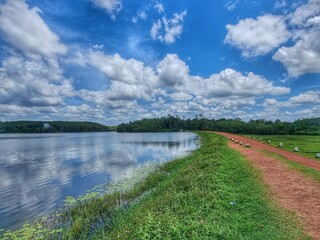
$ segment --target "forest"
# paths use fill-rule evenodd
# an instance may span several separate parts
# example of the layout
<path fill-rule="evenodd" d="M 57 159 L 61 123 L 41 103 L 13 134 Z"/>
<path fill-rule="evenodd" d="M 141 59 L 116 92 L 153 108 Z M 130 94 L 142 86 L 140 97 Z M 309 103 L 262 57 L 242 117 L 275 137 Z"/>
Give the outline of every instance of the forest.
<path fill-rule="evenodd" d="M 217 120 L 204 118 L 201 114 L 192 119 L 182 119 L 178 116 L 174 116 L 168 115 L 167 117 L 148 119 L 144 119 L 127 123 L 121 124 L 117 127 L 117 132 L 170 132 L 187 130 L 214 131 L 220 131 L 241 134 L 253 134 L 274 135 L 272 134 L 283 135 L 289 134 L 296 135 L 320 135 L 320 118 L 303 119 L 299 119 L 293 122 L 285 122 L 278 120 L 274 121 L 270 121 L 262 119 L 258 120 L 251 120 L 246 122 L 238 118 L 234 119 L 219 119 Z"/>
<path fill-rule="evenodd" d="M 50 121 L 46 122 L 40 121 L 15 121 L 13 122 L 0 122 L 0 133 L 51 133 L 74 132 L 100 132 L 111 131 L 108 127 L 97 123 L 89 122 L 80 122 L 58 121 Z"/>

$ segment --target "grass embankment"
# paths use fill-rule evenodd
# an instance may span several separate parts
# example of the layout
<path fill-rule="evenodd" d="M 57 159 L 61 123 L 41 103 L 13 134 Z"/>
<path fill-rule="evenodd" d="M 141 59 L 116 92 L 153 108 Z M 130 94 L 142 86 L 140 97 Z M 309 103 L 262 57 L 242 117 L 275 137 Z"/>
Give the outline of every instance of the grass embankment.
<path fill-rule="evenodd" d="M 303 233 L 294 216 L 282 209 L 273 202 L 269 190 L 262 184 L 259 172 L 255 170 L 247 159 L 227 146 L 225 138 L 209 133 L 199 133 L 202 139 L 202 147 L 194 152 L 190 156 L 167 163 L 148 176 L 143 182 L 138 184 L 130 191 L 122 194 L 116 193 L 92 200 L 74 207 L 63 218 L 65 223 L 61 225 L 63 239 L 260 239 L 308 239 Z"/>
<path fill-rule="evenodd" d="M 300 151 L 296 153 L 299 154 L 312 158 L 315 158 L 315 154 L 320 152 L 320 136 L 302 135 L 248 135 L 252 137 L 253 137 L 257 140 L 261 137 L 263 142 L 268 142 L 266 141 L 271 140 L 271 145 L 276 146 L 274 147 L 279 147 L 279 143 L 283 143 L 283 149 L 293 152 L 294 147 L 298 147 Z"/>

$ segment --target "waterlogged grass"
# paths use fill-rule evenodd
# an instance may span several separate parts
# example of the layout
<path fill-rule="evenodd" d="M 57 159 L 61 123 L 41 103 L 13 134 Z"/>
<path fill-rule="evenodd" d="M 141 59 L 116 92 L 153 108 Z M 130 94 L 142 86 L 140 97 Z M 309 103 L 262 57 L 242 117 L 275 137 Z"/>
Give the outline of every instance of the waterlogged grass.
<path fill-rule="evenodd" d="M 279 147 L 279 143 L 283 143 L 283 149 L 293 152 L 294 147 L 298 147 L 300 149 L 299 150 L 298 154 L 312 158 L 316 159 L 315 156 L 316 153 L 320 153 L 320 136 L 295 135 L 265 135 L 261 136 L 257 135 L 250 135 L 251 137 L 255 137 L 256 141 L 257 140 L 261 137 L 263 142 L 267 143 L 268 140 L 271 140 L 271 145 L 276 146 L 274 147 Z"/>
<path fill-rule="evenodd" d="M 302 173 L 306 176 L 320 182 L 320 172 L 314 169 L 309 167 L 290 160 L 275 153 L 268 151 L 263 151 L 265 150 L 261 151 L 264 155 L 273 157 L 280 160 L 282 162 L 286 164 L 290 169 L 298 171 Z"/>
<path fill-rule="evenodd" d="M 202 139 L 202 147 L 194 152 L 190 156 L 167 163 L 154 169 L 152 173 L 142 180 L 135 183 L 125 190 L 120 187 L 114 191 L 102 196 L 95 196 L 82 202 L 69 197 L 67 201 L 71 206 L 63 212 L 59 222 L 51 226 L 56 232 L 43 235 L 35 235 L 29 239 L 41 237 L 45 238 L 60 239 L 310 239 L 304 235 L 294 215 L 283 210 L 272 201 L 270 192 L 261 182 L 260 175 L 244 157 L 228 147 L 224 138 L 211 133 L 199 133 Z"/>

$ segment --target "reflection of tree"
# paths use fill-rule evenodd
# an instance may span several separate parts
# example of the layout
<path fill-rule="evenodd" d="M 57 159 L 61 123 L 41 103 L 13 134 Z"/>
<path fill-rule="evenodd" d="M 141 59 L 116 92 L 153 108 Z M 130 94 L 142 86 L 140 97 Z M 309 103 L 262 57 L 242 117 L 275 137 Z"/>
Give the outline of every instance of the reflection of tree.
<path fill-rule="evenodd" d="M 107 179 L 120 180 L 129 176 L 139 167 L 150 161 L 159 162 L 166 161 L 185 154 L 189 151 L 197 148 L 195 135 L 190 133 L 141 134 L 94 133 L 95 134 L 57 134 L 39 135 L 15 135 L 10 140 L 10 135 L 3 136 L 7 139 L 0 138 L 0 142 L 2 146 L 2 152 L 0 156 L 0 203 L 0 227 L 14 227 L 14 222 L 18 221 L 19 224 L 26 219 L 33 219 L 56 209 L 57 205 L 62 203 L 66 196 L 81 192 L 85 193 L 90 187 L 90 181 L 99 177 L 98 181 L 102 183 Z M 79 187 L 84 189 L 74 189 Z"/>

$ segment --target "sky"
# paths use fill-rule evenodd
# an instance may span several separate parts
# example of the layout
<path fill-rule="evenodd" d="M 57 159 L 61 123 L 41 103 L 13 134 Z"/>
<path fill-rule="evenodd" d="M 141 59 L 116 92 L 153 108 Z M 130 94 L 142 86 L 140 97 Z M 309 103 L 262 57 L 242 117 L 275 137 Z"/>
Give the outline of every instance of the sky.
<path fill-rule="evenodd" d="M 0 121 L 27 120 L 52 120 L 91 121 L 112 125 L 139 119 L 177 115 L 183 118 L 191 118 L 200 114 L 208 118 L 240 118 L 244 120 L 261 119 L 291 121 L 301 118 L 320 117 L 320 0 L 300 0 L 296 1 L 282 0 L 140 0 L 0 0 Z"/>

